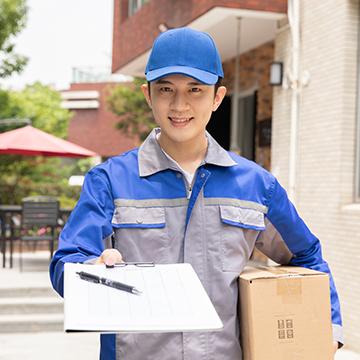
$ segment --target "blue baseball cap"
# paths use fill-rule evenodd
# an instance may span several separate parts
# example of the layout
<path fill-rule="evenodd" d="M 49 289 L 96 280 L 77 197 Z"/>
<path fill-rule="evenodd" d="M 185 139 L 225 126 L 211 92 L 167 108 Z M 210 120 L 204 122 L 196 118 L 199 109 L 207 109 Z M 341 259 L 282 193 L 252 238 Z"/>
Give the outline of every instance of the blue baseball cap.
<path fill-rule="evenodd" d="M 213 40 L 209 34 L 188 28 L 185 27 L 169 30 L 159 35 L 154 42 L 145 71 L 147 81 L 150 82 L 171 74 L 182 74 L 193 78 L 205 84 L 212 85 L 216 83 L 219 77 L 224 77 L 220 55 Z"/>

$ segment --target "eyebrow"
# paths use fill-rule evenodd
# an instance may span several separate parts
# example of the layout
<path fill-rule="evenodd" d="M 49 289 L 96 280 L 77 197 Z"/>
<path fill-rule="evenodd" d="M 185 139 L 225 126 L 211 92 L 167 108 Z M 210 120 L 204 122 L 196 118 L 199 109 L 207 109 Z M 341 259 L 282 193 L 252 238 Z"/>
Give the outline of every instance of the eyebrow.
<path fill-rule="evenodd" d="M 174 85 L 171 81 L 160 79 L 155 81 L 155 84 L 167 84 Z M 194 85 L 199 86 L 204 86 L 205 84 L 195 81 L 187 83 L 187 85 L 196 86 Z"/>

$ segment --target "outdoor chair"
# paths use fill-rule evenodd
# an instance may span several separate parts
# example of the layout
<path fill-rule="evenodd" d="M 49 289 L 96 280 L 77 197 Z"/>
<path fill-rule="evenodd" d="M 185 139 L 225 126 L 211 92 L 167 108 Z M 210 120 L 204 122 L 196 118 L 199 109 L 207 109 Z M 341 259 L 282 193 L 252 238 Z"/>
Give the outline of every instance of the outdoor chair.
<path fill-rule="evenodd" d="M 20 254 L 20 272 L 23 268 L 23 243 L 31 243 L 35 244 L 41 241 L 45 241 L 49 243 L 50 260 L 52 258 L 56 237 L 56 228 L 58 223 L 59 211 L 59 202 L 56 198 L 45 196 L 38 196 L 34 197 L 29 197 L 22 200 L 22 211 L 20 231 L 19 241 L 20 240 L 19 250 Z"/>

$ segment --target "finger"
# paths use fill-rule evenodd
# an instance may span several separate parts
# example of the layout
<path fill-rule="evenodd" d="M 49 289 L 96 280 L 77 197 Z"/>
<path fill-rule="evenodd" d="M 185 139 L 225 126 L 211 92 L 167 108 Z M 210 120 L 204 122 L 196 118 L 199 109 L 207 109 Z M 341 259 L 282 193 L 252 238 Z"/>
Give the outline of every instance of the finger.
<path fill-rule="evenodd" d="M 102 262 L 106 264 L 108 266 L 113 266 L 115 263 L 123 261 L 122 256 L 118 250 L 112 249 L 108 249 L 104 251 L 101 257 L 102 258 Z"/>

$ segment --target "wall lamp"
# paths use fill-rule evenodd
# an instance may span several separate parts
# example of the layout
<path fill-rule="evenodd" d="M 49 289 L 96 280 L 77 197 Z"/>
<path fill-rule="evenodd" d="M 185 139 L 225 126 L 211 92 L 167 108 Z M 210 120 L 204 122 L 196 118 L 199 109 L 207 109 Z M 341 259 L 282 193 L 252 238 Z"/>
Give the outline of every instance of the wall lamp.
<path fill-rule="evenodd" d="M 270 77 L 269 84 L 272 86 L 281 86 L 283 81 L 283 63 L 281 62 L 275 61 L 277 62 L 272 62 L 270 65 Z"/>
<path fill-rule="evenodd" d="M 158 28 L 161 33 L 165 32 L 170 29 L 166 23 L 160 23 L 158 26 Z"/>

